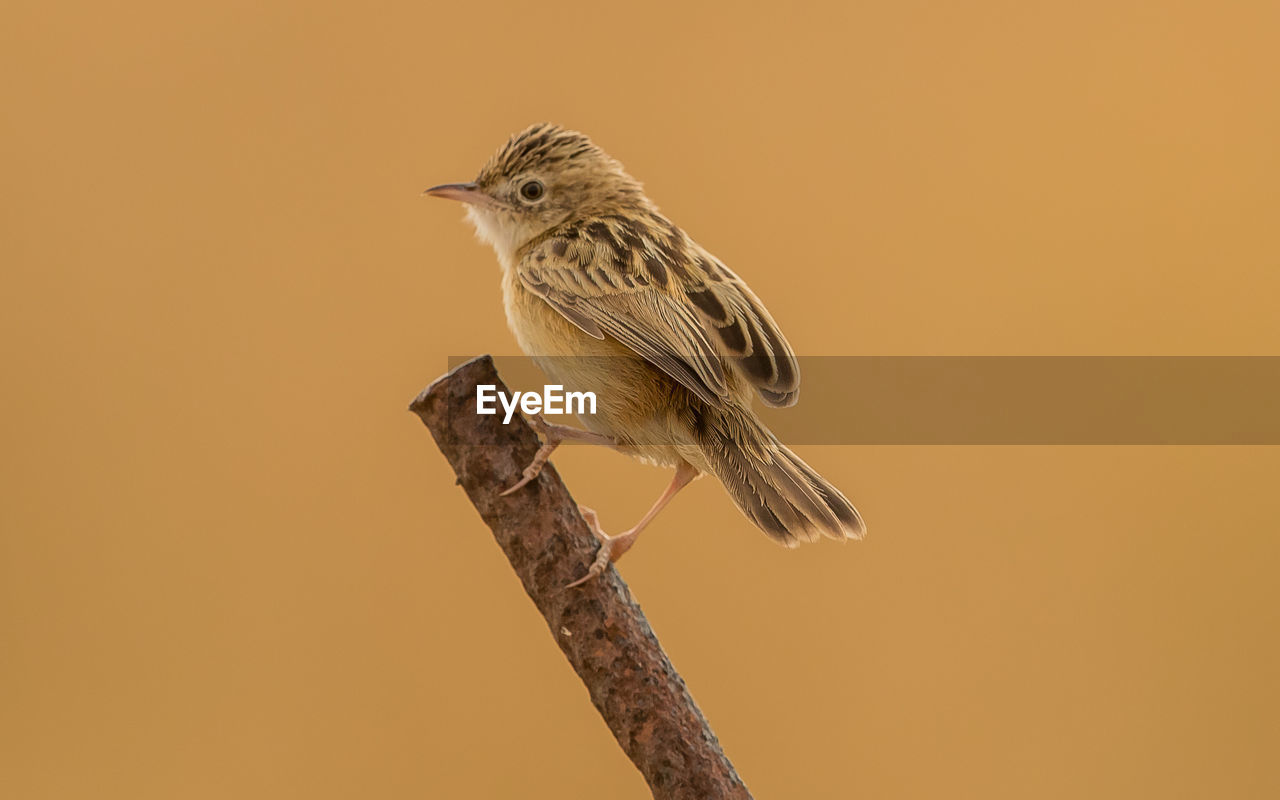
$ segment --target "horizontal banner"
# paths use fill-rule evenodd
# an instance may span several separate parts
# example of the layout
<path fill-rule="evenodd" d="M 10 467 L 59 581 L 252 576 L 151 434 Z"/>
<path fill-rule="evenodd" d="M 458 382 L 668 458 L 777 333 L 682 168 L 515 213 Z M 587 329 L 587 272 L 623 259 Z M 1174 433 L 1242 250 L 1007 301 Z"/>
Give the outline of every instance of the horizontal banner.
<path fill-rule="evenodd" d="M 789 408 L 767 408 L 755 397 L 750 407 L 784 444 L 1032 445 L 1280 445 L 1280 357 L 910 356 L 816 356 L 799 358 L 801 380 L 798 404 Z M 492 410 L 500 422 L 518 413 L 545 413 L 548 421 L 592 427 L 585 419 L 626 398 L 609 397 L 610 392 L 625 392 L 625 382 L 592 386 L 572 385 L 562 376 L 628 374 L 628 366 L 622 358 L 540 359 L 514 356 L 493 358 L 501 377 L 520 397 L 486 393 L 479 407 Z M 633 444 L 669 444 L 673 442 L 633 440 Z M 450 358 L 451 368 L 469 359 Z M 456 413 L 479 413 L 474 405 Z"/>

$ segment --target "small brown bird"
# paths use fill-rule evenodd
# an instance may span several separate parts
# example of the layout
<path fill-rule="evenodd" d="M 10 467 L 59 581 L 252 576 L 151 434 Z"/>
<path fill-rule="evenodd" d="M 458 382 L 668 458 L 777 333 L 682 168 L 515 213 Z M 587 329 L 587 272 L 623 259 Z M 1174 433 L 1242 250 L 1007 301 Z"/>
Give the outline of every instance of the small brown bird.
<path fill-rule="evenodd" d="M 480 238 L 493 246 L 501 263 L 503 296 L 508 323 L 522 349 L 566 391 L 593 392 L 598 399 L 597 414 L 579 416 L 588 431 L 533 420 L 545 443 L 510 494 L 535 478 L 557 444 L 569 439 L 595 442 L 676 470 L 669 487 L 634 527 L 616 536 L 605 535 L 590 508 L 582 511 L 601 543 L 597 558 L 577 585 L 598 575 L 623 554 L 677 492 L 700 474 L 711 473 L 721 481 L 740 510 L 768 535 L 789 548 L 824 535 L 834 539 L 861 538 L 866 530 L 857 509 L 836 489 L 788 449 L 759 421 L 751 407 L 753 393 L 769 406 L 791 406 L 797 401 L 800 375 L 794 352 L 761 302 L 737 275 L 662 215 L 622 166 L 580 133 L 540 123 L 513 136 L 485 165 L 474 182 L 434 186 L 424 194 L 463 202 Z"/>

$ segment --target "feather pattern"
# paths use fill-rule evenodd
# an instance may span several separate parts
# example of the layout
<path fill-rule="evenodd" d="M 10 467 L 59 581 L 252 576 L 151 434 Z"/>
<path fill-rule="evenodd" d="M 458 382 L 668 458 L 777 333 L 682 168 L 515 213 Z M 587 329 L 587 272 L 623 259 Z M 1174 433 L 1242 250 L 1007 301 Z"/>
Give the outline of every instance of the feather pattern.
<path fill-rule="evenodd" d="M 595 339 L 611 336 L 707 401 L 724 400 L 728 392 L 724 369 L 733 369 L 756 390 L 767 405 L 792 406 L 798 398 L 799 371 L 794 352 L 758 298 L 740 278 L 658 212 L 647 210 L 635 215 L 608 214 L 578 218 L 547 231 L 524 247 L 516 269 L 523 286 Z"/>

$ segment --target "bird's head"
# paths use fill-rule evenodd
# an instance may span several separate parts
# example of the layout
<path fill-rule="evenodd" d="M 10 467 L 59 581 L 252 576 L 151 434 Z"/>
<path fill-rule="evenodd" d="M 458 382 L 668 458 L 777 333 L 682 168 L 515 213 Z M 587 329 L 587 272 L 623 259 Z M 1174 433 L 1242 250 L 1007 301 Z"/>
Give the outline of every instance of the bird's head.
<path fill-rule="evenodd" d="M 593 214 L 624 213 L 631 208 L 648 208 L 641 185 L 627 174 L 621 165 L 582 134 L 542 122 L 516 134 L 492 156 L 473 182 L 441 185 L 428 189 L 424 194 L 463 202 L 479 236 L 492 245 L 506 264 L 519 247 L 546 231 L 576 217 Z"/>

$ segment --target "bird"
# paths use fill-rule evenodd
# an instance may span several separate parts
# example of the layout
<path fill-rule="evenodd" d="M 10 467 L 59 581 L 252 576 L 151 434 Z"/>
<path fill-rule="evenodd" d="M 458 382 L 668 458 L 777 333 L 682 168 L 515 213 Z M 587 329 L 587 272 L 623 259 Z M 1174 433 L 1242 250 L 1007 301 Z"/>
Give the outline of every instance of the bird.
<path fill-rule="evenodd" d="M 543 443 L 518 482 L 501 493 L 511 495 L 536 479 L 552 452 L 563 441 L 583 441 L 603 445 L 675 472 L 667 488 L 637 523 L 616 536 L 603 532 L 596 512 L 582 505 L 580 511 L 600 545 L 587 573 L 566 589 L 596 578 L 632 547 L 639 536 L 685 485 L 706 474 L 719 480 L 740 512 L 772 539 L 789 548 L 824 537 L 838 540 L 861 539 L 867 530 L 860 514 L 844 495 L 782 443 L 760 420 L 753 407 L 754 397 L 770 408 L 795 405 L 801 376 L 795 353 L 764 304 L 739 276 L 663 214 L 621 164 L 580 132 L 541 122 L 515 134 L 486 162 L 473 181 L 432 186 L 423 195 L 462 202 L 479 239 L 493 247 L 499 263 L 506 320 L 519 346 L 547 375 L 568 390 L 594 393 L 598 399 L 596 413 L 578 415 L 586 430 L 530 418 Z"/>

